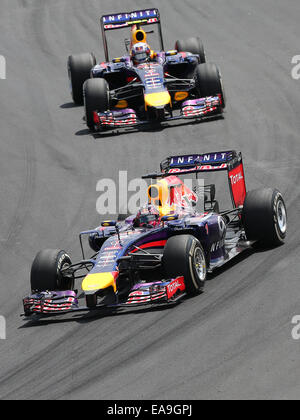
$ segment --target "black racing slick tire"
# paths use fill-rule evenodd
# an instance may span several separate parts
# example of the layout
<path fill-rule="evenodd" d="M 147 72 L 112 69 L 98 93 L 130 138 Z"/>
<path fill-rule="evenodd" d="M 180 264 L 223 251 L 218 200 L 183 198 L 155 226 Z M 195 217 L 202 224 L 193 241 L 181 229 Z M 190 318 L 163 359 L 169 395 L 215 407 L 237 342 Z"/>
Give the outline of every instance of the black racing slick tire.
<path fill-rule="evenodd" d="M 284 243 L 287 230 L 287 210 L 282 195 L 278 190 L 269 188 L 264 188 L 251 191 L 247 193 L 243 207 L 242 218 L 243 223 L 247 239 L 252 241 L 258 241 L 260 245 L 267 246 L 276 246 Z"/>
<path fill-rule="evenodd" d="M 70 83 L 71 93 L 72 98 L 75 104 L 79 105 L 83 105 L 83 85 L 85 81 L 91 77 L 91 70 L 96 64 L 96 60 L 95 56 L 91 53 L 85 53 L 83 54 L 73 55 L 69 56 L 68 61 L 68 74 Z"/>
<path fill-rule="evenodd" d="M 202 97 L 214 96 L 220 94 L 222 103 L 222 108 L 225 108 L 226 104 L 225 94 L 221 74 L 218 67 L 214 64 L 208 63 L 200 64 L 196 67 L 194 75 L 196 89 L 199 96 Z"/>
<path fill-rule="evenodd" d="M 200 63 L 205 63 L 206 61 L 206 56 L 204 46 L 200 38 L 198 37 L 193 37 L 186 40 L 177 40 L 175 44 L 175 49 L 179 52 L 189 52 L 193 54 L 198 54 L 200 58 Z"/>
<path fill-rule="evenodd" d="M 169 238 L 165 247 L 163 257 L 163 263 L 165 275 L 168 279 L 180 276 L 184 276 L 187 294 L 192 295 L 196 295 L 203 291 L 207 274 L 207 266 L 205 254 L 201 244 L 193 235 L 179 235 Z"/>
<path fill-rule="evenodd" d="M 84 101 L 85 115 L 86 123 L 89 129 L 93 131 L 95 125 L 94 118 L 94 111 L 103 112 L 109 110 L 109 101 L 110 96 L 109 89 L 109 85 L 105 79 L 99 78 L 94 79 L 90 79 L 85 82 L 83 87 Z"/>
<path fill-rule="evenodd" d="M 65 251 L 59 250 L 43 250 L 38 253 L 33 262 L 31 270 L 31 275 L 30 279 L 32 292 L 51 291 L 55 291 L 72 290 L 74 286 L 74 277 L 63 277 L 60 272 L 61 269 L 69 267 L 71 264 L 71 260 L 69 256 Z"/>

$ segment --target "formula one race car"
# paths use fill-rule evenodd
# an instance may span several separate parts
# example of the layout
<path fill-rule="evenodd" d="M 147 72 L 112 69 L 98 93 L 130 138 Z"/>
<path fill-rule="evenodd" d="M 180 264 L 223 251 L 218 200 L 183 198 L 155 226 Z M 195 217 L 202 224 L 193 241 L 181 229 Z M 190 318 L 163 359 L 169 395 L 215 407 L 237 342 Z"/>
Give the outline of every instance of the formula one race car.
<path fill-rule="evenodd" d="M 175 156 L 167 158 L 161 165 L 161 173 L 148 175 L 144 178 L 157 179 L 148 189 L 148 204 L 135 215 L 128 217 L 124 222 L 104 221 L 98 229 L 80 233 L 80 240 L 83 256 L 83 260 L 73 265 L 66 251 L 51 250 L 41 251 L 34 260 L 31 271 L 31 284 L 32 294 L 23 300 L 25 316 L 34 314 L 45 315 L 104 308 L 111 310 L 148 304 L 173 304 L 186 295 L 195 295 L 203 290 L 208 273 L 221 266 L 257 242 L 265 246 L 275 246 L 284 242 L 287 229 L 287 211 L 280 191 L 266 188 L 246 192 L 242 157 L 240 152 L 228 151 L 201 155 Z M 200 185 L 190 188 L 179 177 L 186 175 L 208 173 L 226 171 L 233 208 L 220 212 L 216 194 L 215 184 Z M 81 287 L 86 301 L 86 306 L 79 306 L 78 299 L 80 295 L 74 289 L 75 279 L 83 279 Z M 94 255 L 86 260 L 82 239 L 86 234 Z M 196 210 L 200 203 L 202 211 Z"/>
<path fill-rule="evenodd" d="M 159 11 L 154 9 L 133 12 L 102 16 L 101 24 L 105 56 L 106 61 L 96 66 L 96 57 L 90 53 L 70 56 L 68 60 L 68 71 L 73 101 L 77 104 L 84 104 L 86 124 L 93 131 L 112 130 L 124 127 L 135 127 L 155 121 L 167 121 L 185 118 L 202 119 L 221 115 L 225 106 L 225 98 L 220 71 L 216 65 L 206 63 L 206 59 L 203 44 L 198 37 L 176 42 L 174 50 L 164 52 L 164 46 Z M 131 40 L 125 38 L 126 55 L 110 60 L 106 32 L 124 28 L 131 28 Z M 155 31 L 145 32 L 141 27 L 150 25 L 158 25 L 158 32 L 160 43 L 160 51 L 153 51 L 147 42 L 147 35 Z"/>

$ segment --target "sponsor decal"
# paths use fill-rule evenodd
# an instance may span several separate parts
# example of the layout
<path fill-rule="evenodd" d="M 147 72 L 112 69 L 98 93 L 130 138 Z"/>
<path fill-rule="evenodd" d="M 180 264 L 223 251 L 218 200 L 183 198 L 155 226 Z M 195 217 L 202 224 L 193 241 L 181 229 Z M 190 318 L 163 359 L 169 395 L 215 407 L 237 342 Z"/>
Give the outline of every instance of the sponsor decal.
<path fill-rule="evenodd" d="M 124 23 L 137 19 L 137 20 L 144 19 L 148 19 L 146 20 L 152 19 L 156 22 L 157 12 L 155 9 L 147 9 L 149 10 L 145 10 L 128 13 L 124 13 L 109 15 L 103 16 L 103 22 L 106 24 L 112 24 L 112 25 L 120 23 Z"/>
<path fill-rule="evenodd" d="M 211 248 L 211 252 L 215 252 L 219 250 L 223 247 L 224 247 L 225 242 L 223 238 L 221 241 L 218 241 L 212 244 Z"/>
<path fill-rule="evenodd" d="M 110 247 L 105 248 L 106 251 L 120 250 L 123 248 L 119 245 L 115 245 Z"/>
<path fill-rule="evenodd" d="M 184 277 L 179 277 L 175 279 L 167 286 L 167 298 L 169 299 L 172 297 L 179 291 L 183 292 L 185 289 Z"/>
<path fill-rule="evenodd" d="M 227 162 L 228 156 L 228 152 L 224 152 L 220 153 L 216 153 L 200 155 L 194 155 L 176 156 L 171 158 L 170 166 L 184 166 L 197 164 L 214 163 L 220 163 Z"/>
<path fill-rule="evenodd" d="M 227 165 L 225 162 L 224 164 L 218 165 L 208 165 L 194 166 L 196 167 L 182 169 L 178 168 L 171 168 L 168 173 L 173 174 L 177 174 L 189 172 L 202 171 L 212 171 L 223 170 L 227 169 Z"/>
<path fill-rule="evenodd" d="M 62 264 L 65 259 L 70 259 L 70 258 L 67 254 L 63 254 L 59 259 L 57 263 L 57 272 L 58 274 L 63 267 Z"/>
<path fill-rule="evenodd" d="M 105 16 L 103 17 L 103 21 L 106 22 L 118 22 L 127 21 L 132 19 L 136 19 L 154 17 L 157 15 L 155 10 L 145 10 L 143 11 L 139 11 L 135 12 L 118 14 Z"/>
<path fill-rule="evenodd" d="M 156 67 L 157 68 L 160 67 L 160 64 L 156 63 L 151 63 L 150 66 L 147 62 L 147 64 L 142 64 L 138 65 L 138 69 L 147 70 L 150 68 L 149 72 L 154 72 Z"/>
<path fill-rule="evenodd" d="M 96 267 L 101 268 L 103 268 L 114 263 L 118 255 L 118 252 L 107 252 L 103 251 L 105 252 L 101 255 L 97 264 Z"/>
<path fill-rule="evenodd" d="M 155 70 L 154 65 L 150 70 L 146 71 L 145 72 L 145 76 L 144 74 L 146 87 L 148 89 L 155 89 L 162 85 L 164 81 L 159 72 Z"/>
<path fill-rule="evenodd" d="M 109 254 L 103 256 L 102 257 L 101 255 L 100 260 L 105 260 L 106 262 L 111 261 L 113 261 L 115 259 L 115 255 L 113 254 L 109 255 Z"/>
<path fill-rule="evenodd" d="M 233 198 L 236 206 L 237 207 L 244 204 L 244 202 L 246 194 L 246 188 L 244 176 L 244 172 L 242 163 L 241 163 L 234 169 L 230 170 L 228 175 L 230 180 Z"/>
<path fill-rule="evenodd" d="M 244 178 L 241 172 L 240 172 L 236 175 L 231 175 L 230 177 L 232 186 L 233 185 L 234 185 L 238 182 L 244 179 Z"/>

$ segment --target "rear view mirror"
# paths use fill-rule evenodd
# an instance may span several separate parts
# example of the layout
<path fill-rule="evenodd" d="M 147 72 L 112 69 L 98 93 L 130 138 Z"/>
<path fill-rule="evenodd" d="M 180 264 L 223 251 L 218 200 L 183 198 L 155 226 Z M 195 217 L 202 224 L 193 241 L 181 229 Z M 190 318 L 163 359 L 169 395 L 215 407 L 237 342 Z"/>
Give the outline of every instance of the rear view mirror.
<path fill-rule="evenodd" d="M 178 214 L 170 214 L 172 215 L 168 215 L 164 216 L 161 218 L 162 222 L 167 222 L 171 221 L 178 220 L 179 217 Z"/>
<path fill-rule="evenodd" d="M 101 224 L 102 227 L 115 227 L 117 224 L 117 222 L 115 221 L 103 221 Z"/>

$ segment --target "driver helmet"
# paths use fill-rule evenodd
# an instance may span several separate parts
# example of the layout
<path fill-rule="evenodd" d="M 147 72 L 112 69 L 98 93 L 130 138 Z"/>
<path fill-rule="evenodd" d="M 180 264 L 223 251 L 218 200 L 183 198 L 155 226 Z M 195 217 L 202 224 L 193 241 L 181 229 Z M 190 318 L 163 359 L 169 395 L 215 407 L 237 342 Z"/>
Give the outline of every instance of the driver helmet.
<path fill-rule="evenodd" d="M 151 55 L 151 50 L 147 43 L 140 42 L 138 43 L 136 43 L 132 48 L 131 54 L 133 61 L 137 64 L 146 63 L 144 62 L 148 61 Z"/>
<path fill-rule="evenodd" d="M 134 220 L 134 227 L 150 227 L 154 228 L 160 225 L 160 212 L 155 208 L 157 207 L 149 205 L 151 206 L 142 207 L 144 208 L 140 209 L 136 216 Z"/>

